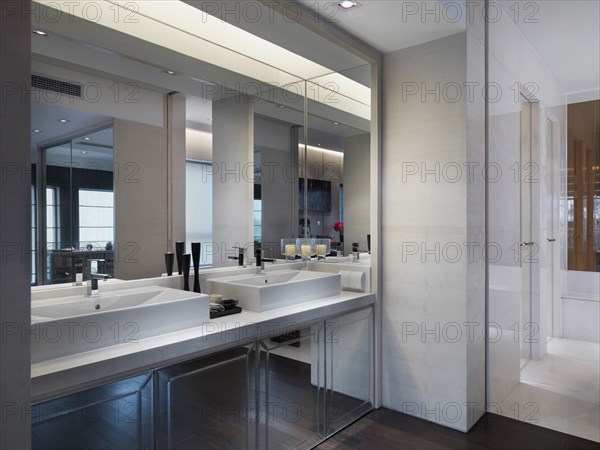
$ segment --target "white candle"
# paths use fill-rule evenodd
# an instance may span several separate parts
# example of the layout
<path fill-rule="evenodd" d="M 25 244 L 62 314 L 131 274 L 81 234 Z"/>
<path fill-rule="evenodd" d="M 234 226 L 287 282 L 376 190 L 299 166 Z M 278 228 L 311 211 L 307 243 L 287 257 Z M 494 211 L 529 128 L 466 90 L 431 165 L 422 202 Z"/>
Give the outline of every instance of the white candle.
<path fill-rule="evenodd" d="M 306 257 L 311 257 L 312 255 L 311 250 L 311 246 L 309 245 L 302 245 L 301 248 L 301 256 Z"/>
<path fill-rule="evenodd" d="M 295 256 L 296 252 L 296 245 L 292 244 L 286 244 L 285 248 L 285 252 L 286 256 Z"/>
<path fill-rule="evenodd" d="M 326 245 L 322 244 L 318 244 L 317 247 L 317 255 L 320 256 L 325 256 L 326 254 Z"/>

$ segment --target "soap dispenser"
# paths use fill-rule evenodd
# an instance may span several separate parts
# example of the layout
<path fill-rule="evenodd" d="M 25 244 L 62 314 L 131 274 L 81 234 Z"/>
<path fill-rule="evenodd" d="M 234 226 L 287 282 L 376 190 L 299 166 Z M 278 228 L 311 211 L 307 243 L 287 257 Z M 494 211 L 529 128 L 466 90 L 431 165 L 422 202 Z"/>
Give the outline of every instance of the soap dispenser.
<path fill-rule="evenodd" d="M 184 288 L 185 292 L 190 290 L 189 284 L 190 266 L 191 255 L 189 254 L 183 254 L 182 257 L 182 266 L 183 264 L 182 270 L 184 284 Z"/>
<path fill-rule="evenodd" d="M 83 262 L 80 258 L 76 260 L 75 269 L 75 285 L 78 286 L 82 286 L 83 284 Z"/>
<path fill-rule="evenodd" d="M 353 262 L 356 262 L 360 259 L 359 243 L 354 242 L 356 243 L 352 243 L 352 250 L 353 258 Z"/>
<path fill-rule="evenodd" d="M 177 241 L 176 244 L 176 257 L 178 270 L 178 274 L 182 276 L 183 270 L 183 266 L 182 255 L 184 254 L 185 248 L 185 241 Z"/>
<path fill-rule="evenodd" d="M 201 242 L 192 242 L 191 244 L 192 254 L 194 277 L 193 291 L 197 293 L 201 293 L 199 278 L 199 267 L 201 248 Z"/>

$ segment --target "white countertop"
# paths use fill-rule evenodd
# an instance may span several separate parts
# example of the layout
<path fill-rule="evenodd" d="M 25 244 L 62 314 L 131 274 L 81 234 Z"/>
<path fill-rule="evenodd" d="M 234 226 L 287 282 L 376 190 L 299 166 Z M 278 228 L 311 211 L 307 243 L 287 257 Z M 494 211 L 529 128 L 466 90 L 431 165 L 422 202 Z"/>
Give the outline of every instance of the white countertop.
<path fill-rule="evenodd" d="M 31 365 L 32 389 L 32 402 L 35 403 L 82 390 L 104 383 L 124 378 L 148 370 L 162 367 L 246 343 L 252 340 L 265 338 L 290 329 L 296 325 L 319 321 L 374 304 L 374 294 L 343 291 L 340 295 L 306 302 L 300 304 L 264 312 L 245 311 L 241 313 L 210 320 L 200 326 L 145 339 L 36 363 Z"/>

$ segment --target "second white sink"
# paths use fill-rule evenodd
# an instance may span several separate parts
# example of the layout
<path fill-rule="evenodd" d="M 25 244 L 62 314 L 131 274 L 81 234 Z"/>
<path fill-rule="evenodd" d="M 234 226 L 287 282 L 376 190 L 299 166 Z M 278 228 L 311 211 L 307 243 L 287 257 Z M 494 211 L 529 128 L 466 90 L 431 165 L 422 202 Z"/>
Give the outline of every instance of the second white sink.
<path fill-rule="evenodd" d="M 338 295 L 341 291 L 341 278 L 339 274 L 318 272 L 305 270 L 280 270 L 264 274 L 248 275 L 249 274 L 209 279 L 207 281 L 207 292 L 223 295 L 225 299 L 232 298 L 238 300 L 241 307 L 250 311 L 261 312 L 295 304 L 306 301 Z"/>

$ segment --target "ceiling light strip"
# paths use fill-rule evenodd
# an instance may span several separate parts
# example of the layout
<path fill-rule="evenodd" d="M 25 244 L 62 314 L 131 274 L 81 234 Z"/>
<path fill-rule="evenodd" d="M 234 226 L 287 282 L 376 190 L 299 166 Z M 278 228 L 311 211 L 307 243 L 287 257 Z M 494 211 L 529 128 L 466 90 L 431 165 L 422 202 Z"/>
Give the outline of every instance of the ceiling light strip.
<path fill-rule="evenodd" d="M 108 1 L 91 1 L 101 12 L 97 14 L 95 22 L 103 26 L 170 49 L 189 56 L 279 87 L 304 96 L 304 82 L 292 73 L 299 73 L 306 78 L 314 78 L 320 74 L 331 74 L 330 70 L 315 63 L 206 14 L 202 11 L 179 1 L 157 1 L 136 3 L 144 12 L 135 12 L 135 24 L 124 20 L 114 21 L 115 5 L 123 10 L 123 16 L 132 12 L 127 9 L 127 3 Z M 359 95 L 360 99 L 357 104 L 364 102 L 366 98 L 370 98 L 370 89 L 338 74 L 340 78 L 336 79 L 341 93 L 349 98 L 353 97 L 352 92 L 364 91 Z M 62 8 L 62 11 L 72 11 L 74 15 L 85 20 L 86 7 L 72 8 L 69 1 L 36 0 L 36 2 L 51 8 Z M 239 51 L 217 44 L 206 38 L 199 35 L 198 30 L 206 30 L 210 38 L 217 35 L 230 37 L 230 45 L 233 33 L 237 36 L 236 42 L 245 44 Z M 270 58 L 285 63 L 286 70 L 268 64 L 243 54 L 249 44 L 256 48 L 248 54 L 255 54 L 259 49 L 268 54 L 273 53 Z M 353 102 L 342 102 L 329 105 L 370 120 L 370 112 L 365 116 L 366 108 L 354 108 Z M 68 25 L 74 21 L 64 18 L 62 25 Z M 177 23 L 179 27 L 174 27 L 171 23 Z"/>

